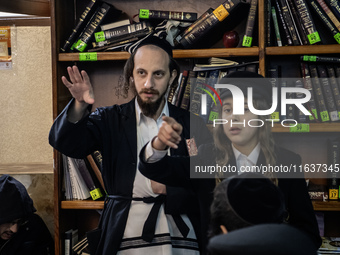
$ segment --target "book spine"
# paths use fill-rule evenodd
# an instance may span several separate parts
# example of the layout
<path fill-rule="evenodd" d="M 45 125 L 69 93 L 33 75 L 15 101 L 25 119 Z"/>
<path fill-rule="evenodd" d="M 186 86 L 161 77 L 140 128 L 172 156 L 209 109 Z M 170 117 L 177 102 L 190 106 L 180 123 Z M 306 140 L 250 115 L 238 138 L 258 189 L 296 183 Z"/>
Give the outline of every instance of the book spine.
<path fill-rule="evenodd" d="M 197 18 L 197 13 L 189 12 L 169 11 L 154 10 L 144 9 L 139 9 L 139 18 L 142 19 L 158 19 L 175 20 L 189 22 L 193 22 L 198 19 Z"/>
<path fill-rule="evenodd" d="M 337 28 L 340 32 L 340 23 L 339 21 L 332 12 L 327 5 L 324 0 L 317 0 L 317 2 L 318 2 L 320 6 L 324 11 L 333 23 Z"/>
<path fill-rule="evenodd" d="M 251 47 L 253 38 L 252 39 L 254 27 L 256 15 L 258 0 L 251 0 L 251 3 L 247 21 L 246 28 L 242 43 L 242 46 L 247 47 Z"/>
<path fill-rule="evenodd" d="M 288 30 L 291 36 L 293 43 L 293 45 L 300 45 L 303 43 L 300 43 L 293 21 L 288 5 L 286 1 L 287 0 L 280 0 L 281 7 L 282 13 L 287 25 Z"/>
<path fill-rule="evenodd" d="M 286 117 L 287 121 L 290 120 L 295 120 L 297 115 L 297 109 L 295 105 L 291 104 L 287 104 L 286 107 Z M 292 99 L 296 98 L 296 93 L 295 93 L 290 92 L 286 94 L 286 98 L 288 99 Z M 290 87 L 292 86 L 287 86 Z"/>
<path fill-rule="evenodd" d="M 287 119 L 288 105 L 286 105 L 286 115 L 283 115 L 282 111 L 283 109 L 281 108 L 280 120 L 284 120 Z M 280 88 L 284 88 L 287 87 L 287 81 L 281 80 L 280 78 L 280 85 L 279 83 Z"/>
<path fill-rule="evenodd" d="M 190 70 L 188 73 L 188 78 L 186 86 L 184 92 L 182 100 L 180 106 L 180 108 L 187 110 L 188 110 L 190 105 L 191 87 L 194 87 L 196 82 L 197 72 L 193 71 Z"/>
<path fill-rule="evenodd" d="M 72 48 L 78 51 L 82 52 L 85 50 L 93 36 L 95 32 L 98 28 L 110 9 L 110 5 L 103 3 L 97 10 L 90 20 L 89 25 L 87 25 L 85 29 L 81 35 L 80 35 L 79 39 Z"/>
<path fill-rule="evenodd" d="M 338 171 L 335 171 L 337 165 L 338 167 L 340 163 L 340 159 L 339 150 L 340 148 L 338 140 L 333 140 L 329 139 L 328 142 L 327 160 L 328 162 L 328 169 L 333 169 L 333 171 L 329 171 L 328 174 L 328 182 L 329 200 L 333 200 L 334 201 L 339 199 L 339 176 Z"/>
<path fill-rule="evenodd" d="M 310 71 L 310 75 L 312 79 L 313 89 L 317 103 L 318 110 L 322 122 L 326 122 L 330 120 L 328 110 L 327 110 L 325 101 L 323 93 L 319 79 L 317 71 L 316 65 L 309 65 Z"/>
<path fill-rule="evenodd" d="M 271 2 L 272 1 L 268 0 L 266 5 L 265 8 L 266 8 L 265 12 L 266 16 L 265 15 L 266 25 L 266 47 L 271 46 L 271 38 L 272 40 L 271 33 L 271 11 L 272 13 L 271 6 Z"/>
<path fill-rule="evenodd" d="M 303 80 L 304 88 L 310 91 L 311 95 L 311 98 L 308 103 L 308 108 L 311 115 L 309 115 L 309 121 L 312 122 L 317 121 L 318 119 L 318 114 L 315 100 L 314 95 L 313 87 L 310 74 L 309 71 L 309 67 L 307 63 L 301 62 L 301 75 Z"/>
<path fill-rule="evenodd" d="M 280 84 L 281 70 L 281 66 L 277 65 L 273 66 L 271 66 L 268 70 L 268 75 L 270 83 L 271 81 L 272 87 L 276 87 L 280 92 Z M 280 94 L 279 92 L 278 104 L 276 110 L 271 114 L 270 119 L 276 120 L 279 121 L 280 119 L 280 115 L 281 109 L 280 111 L 281 101 Z"/>
<path fill-rule="evenodd" d="M 340 58 L 334 57 L 326 57 L 320 56 L 308 55 L 304 55 L 299 58 L 303 61 L 310 62 L 320 62 L 331 63 L 340 64 Z"/>
<path fill-rule="evenodd" d="M 208 32 L 213 28 L 220 22 L 221 22 L 229 16 L 230 12 L 231 12 L 240 4 L 240 0 L 227 0 L 213 11 L 208 17 L 201 22 L 199 26 L 197 26 L 180 40 L 180 45 L 184 48 L 189 48 L 199 40 L 202 36 Z"/>
<path fill-rule="evenodd" d="M 114 39 L 118 37 L 122 38 L 124 36 L 129 35 L 133 35 L 139 33 L 143 31 L 149 31 L 151 26 L 150 26 L 149 22 L 145 21 L 129 25 L 119 27 L 111 29 L 104 31 L 96 32 L 95 37 L 96 42 L 99 42 L 107 40 Z"/>
<path fill-rule="evenodd" d="M 320 42 L 321 42 L 321 40 L 317 30 L 316 29 L 315 25 L 308 7 L 305 0 L 294 0 L 295 5 L 297 10 L 300 15 L 302 23 L 304 28 L 307 33 L 307 37 L 309 42 L 309 44 L 314 44 Z"/>
<path fill-rule="evenodd" d="M 70 50 L 71 47 L 79 35 L 86 24 L 86 23 L 90 18 L 92 13 L 93 13 L 95 2 L 96 4 L 97 0 L 90 0 L 89 4 L 88 4 L 83 12 L 79 18 L 79 19 L 76 25 L 73 29 L 71 34 L 65 42 L 62 48 L 61 49 L 62 52 L 66 52 Z"/>
<path fill-rule="evenodd" d="M 330 119 L 332 121 L 337 121 L 339 120 L 339 116 L 337 111 L 333 95 L 332 96 L 332 91 L 328 78 L 326 67 L 323 65 L 317 65 L 318 74 L 321 81 L 322 86 L 325 98 L 327 108 L 329 113 Z"/>
<path fill-rule="evenodd" d="M 307 117 L 300 109 L 296 109 L 297 113 L 298 121 L 300 123 L 307 123 Z M 297 79 L 295 82 L 295 87 L 299 88 L 303 88 L 304 87 L 303 83 L 301 79 Z M 300 97 L 300 99 L 304 97 L 304 94 L 302 93 L 297 93 L 296 92 L 295 97 L 299 99 Z"/>
<path fill-rule="evenodd" d="M 337 79 L 335 75 L 335 71 L 333 67 L 329 65 L 326 66 L 326 67 L 328 75 L 330 85 L 332 94 L 334 98 L 335 104 L 338 113 L 339 119 L 340 117 L 340 92 L 336 79 Z"/>
<path fill-rule="evenodd" d="M 272 13 L 272 17 L 273 21 L 275 34 L 276 38 L 277 46 L 282 46 L 281 36 L 280 33 L 277 17 L 276 11 L 274 6 L 272 6 L 271 9 Z"/>
<path fill-rule="evenodd" d="M 340 2 L 337 0 L 325 0 L 328 5 L 331 9 L 334 14 L 337 18 L 339 21 L 340 19 Z"/>
<path fill-rule="evenodd" d="M 188 71 L 186 70 L 184 70 L 182 74 L 182 78 L 180 82 L 180 83 L 179 87 L 180 86 L 177 97 L 176 102 L 175 106 L 180 107 L 185 89 L 185 88 L 187 84 L 188 75 Z"/>
<path fill-rule="evenodd" d="M 187 28 L 179 35 L 175 38 L 174 43 L 175 45 L 179 45 L 180 40 L 188 33 L 193 30 L 196 26 L 199 26 L 201 22 L 211 14 L 214 10 L 213 8 L 210 8 L 205 12 L 193 23 Z"/>
<path fill-rule="evenodd" d="M 330 19 L 322 10 L 317 3 L 317 1 L 315 0 L 310 0 L 309 5 L 310 3 L 310 5 L 317 15 L 322 21 L 326 26 L 333 36 L 336 41 L 340 44 L 340 35 L 339 31 L 335 26 L 334 24 Z"/>
<path fill-rule="evenodd" d="M 287 44 L 289 45 L 293 45 L 293 42 L 288 28 L 282 12 L 281 7 L 279 3 L 279 0 L 276 0 L 275 2 L 276 4 L 276 8 L 277 12 L 279 15 L 283 30 L 287 39 Z"/>
<path fill-rule="evenodd" d="M 192 96 L 190 102 L 190 106 L 189 110 L 194 114 L 198 116 L 201 116 L 201 100 L 203 92 L 202 88 L 205 86 L 203 84 L 205 83 L 208 71 L 202 71 L 198 72 L 196 81 L 195 85 L 196 86 L 191 89 L 192 93 Z"/>
<path fill-rule="evenodd" d="M 210 87 L 215 88 L 215 83 L 216 85 L 219 75 L 220 70 L 210 70 L 208 76 L 207 82 L 206 80 L 207 85 L 212 86 Z M 215 104 L 216 100 L 214 103 L 212 96 L 208 96 L 207 99 L 207 114 L 204 116 L 203 116 L 205 123 L 208 123 L 210 113 L 212 105 L 213 104 Z M 213 93 L 213 91 L 211 91 L 208 87 L 205 89 L 211 93 Z"/>
<path fill-rule="evenodd" d="M 299 15 L 296 9 L 292 0 L 286 0 L 295 26 L 297 33 L 300 38 L 302 46 L 303 45 L 308 45 L 308 41 L 306 33 L 303 26 Z"/>

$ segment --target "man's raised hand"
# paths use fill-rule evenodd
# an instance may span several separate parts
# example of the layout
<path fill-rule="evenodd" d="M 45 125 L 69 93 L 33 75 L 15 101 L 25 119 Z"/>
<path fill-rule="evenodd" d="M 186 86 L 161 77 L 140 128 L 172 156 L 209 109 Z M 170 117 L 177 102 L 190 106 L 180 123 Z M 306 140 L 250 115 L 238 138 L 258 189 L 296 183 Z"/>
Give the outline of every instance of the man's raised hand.
<path fill-rule="evenodd" d="M 72 66 L 74 67 L 68 67 L 67 69 L 70 81 L 64 76 L 62 77 L 62 81 L 64 85 L 68 88 L 70 92 L 77 102 L 82 103 L 93 104 L 95 100 L 94 99 L 93 90 L 89 77 L 85 71 L 84 70 L 80 72 L 77 66 Z"/>

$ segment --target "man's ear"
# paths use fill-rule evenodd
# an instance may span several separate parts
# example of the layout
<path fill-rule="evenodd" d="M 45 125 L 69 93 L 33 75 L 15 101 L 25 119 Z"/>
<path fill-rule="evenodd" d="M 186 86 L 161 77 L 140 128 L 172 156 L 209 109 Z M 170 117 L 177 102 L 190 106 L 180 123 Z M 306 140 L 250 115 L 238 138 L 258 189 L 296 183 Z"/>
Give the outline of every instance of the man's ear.
<path fill-rule="evenodd" d="M 224 225 L 220 225 L 220 228 L 223 234 L 227 234 L 228 232 L 225 226 Z"/>

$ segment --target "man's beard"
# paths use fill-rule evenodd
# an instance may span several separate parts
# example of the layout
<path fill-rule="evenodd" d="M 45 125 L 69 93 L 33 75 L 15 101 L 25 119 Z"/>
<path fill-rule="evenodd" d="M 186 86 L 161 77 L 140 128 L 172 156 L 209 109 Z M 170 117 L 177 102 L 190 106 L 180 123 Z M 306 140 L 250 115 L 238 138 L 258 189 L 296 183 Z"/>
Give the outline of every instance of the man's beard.
<path fill-rule="evenodd" d="M 157 90 L 151 89 L 143 89 L 138 93 L 137 94 L 137 101 L 142 112 L 145 116 L 150 117 L 154 117 L 157 112 L 164 98 L 166 91 L 154 102 L 151 102 L 143 101 L 141 97 L 140 98 L 140 94 L 145 92 L 159 95 L 159 93 Z"/>

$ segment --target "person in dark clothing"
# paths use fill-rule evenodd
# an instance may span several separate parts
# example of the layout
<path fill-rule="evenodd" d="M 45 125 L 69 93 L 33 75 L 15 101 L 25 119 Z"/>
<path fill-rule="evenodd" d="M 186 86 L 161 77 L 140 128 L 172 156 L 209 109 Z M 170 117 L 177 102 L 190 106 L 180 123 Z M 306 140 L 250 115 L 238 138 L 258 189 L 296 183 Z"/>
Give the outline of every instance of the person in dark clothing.
<path fill-rule="evenodd" d="M 301 166 L 301 157 L 297 154 L 275 144 L 271 131 L 271 122 L 264 121 L 270 117 L 263 115 L 259 116 L 251 112 L 248 103 L 244 103 L 244 114 L 234 114 L 233 101 L 247 102 L 248 97 L 248 87 L 253 87 L 252 103 L 256 110 L 266 110 L 270 108 L 272 96 L 272 87 L 269 81 L 265 79 L 261 75 L 254 73 L 239 71 L 232 73 L 219 83 L 230 84 L 238 87 L 243 93 L 244 97 L 235 99 L 228 89 L 221 89 L 220 94 L 222 104 L 219 115 L 225 121 L 223 125 L 217 125 L 213 128 L 214 138 L 214 144 L 205 144 L 198 149 L 198 156 L 189 158 L 177 157 L 171 157 L 164 153 L 156 159 L 150 161 L 145 152 L 149 146 L 160 151 L 169 146 L 173 146 L 178 142 L 179 128 L 172 128 L 175 122 L 169 123 L 167 129 L 161 129 L 158 136 L 143 148 L 140 155 L 140 167 L 142 174 L 149 178 L 162 183 L 182 186 L 189 185 L 200 191 L 200 187 L 206 187 L 205 177 L 209 178 L 209 173 L 201 173 L 202 179 L 191 179 L 189 175 L 195 171 L 194 166 L 204 165 L 209 166 L 227 166 L 227 169 L 237 169 L 236 172 L 228 172 L 217 175 L 218 179 L 223 179 L 242 172 L 242 168 L 250 171 L 259 169 L 263 166 Z M 306 182 L 302 173 L 291 174 L 267 172 L 263 174 L 277 184 L 283 193 L 287 215 L 286 222 L 306 233 L 316 248 L 322 244 L 312 204 L 308 195 Z M 205 196 L 205 204 L 209 203 L 209 197 Z M 204 162 L 206 158 L 208 163 Z"/>
<path fill-rule="evenodd" d="M 36 210 L 33 205 L 33 201 L 28 194 L 26 189 L 23 184 L 18 181 L 14 178 L 8 175 L 4 175 L 0 177 L 0 199 L 1 203 L 0 210 L 0 255 L 50 255 L 54 254 L 54 243 L 50 233 L 43 220 L 36 214 Z"/>
<path fill-rule="evenodd" d="M 50 131 L 49 142 L 57 150 L 68 156 L 76 158 L 83 158 L 97 149 L 101 151 L 103 160 L 102 176 L 108 194 L 98 228 L 87 235 L 92 254 L 105 255 L 156 254 L 198 254 L 201 247 L 199 218 L 198 201 L 194 193 L 190 189 L 165 185 L 152 181 L 141 174 L 138 168 L 138 154 L 141 148 L 156 135 L 165 116 L 170 116 L 183 126 L 182 140 L 177 149 L 170 149 L 169 154 L 174 155 L 188 155 L 186 140 L 191 138 L 190 129 L 191 124 L 196 125 L 201 132 L 195 136 L 197 145 L 212 141 L 212 137 L 202 119 L 180 108 L 174 106 L 167 102 L 166 95 L 168 88 L 177 82 L 179 67 L 173 59 L 171 46 L 167 41 L 151 36 L 142 41 L 127 61 L 124 68 L 125 82 L 136 89 L 136 98 L 125 104 L 98 108 L 91 114 L 89 108 L 94 101 L 91 82 L 85 71 L 79 71 L 77 67 L 68 67 L 70 81 L 62 77 L 63 82 L 73 96 L 72 100 L 55 121 Z"/>

